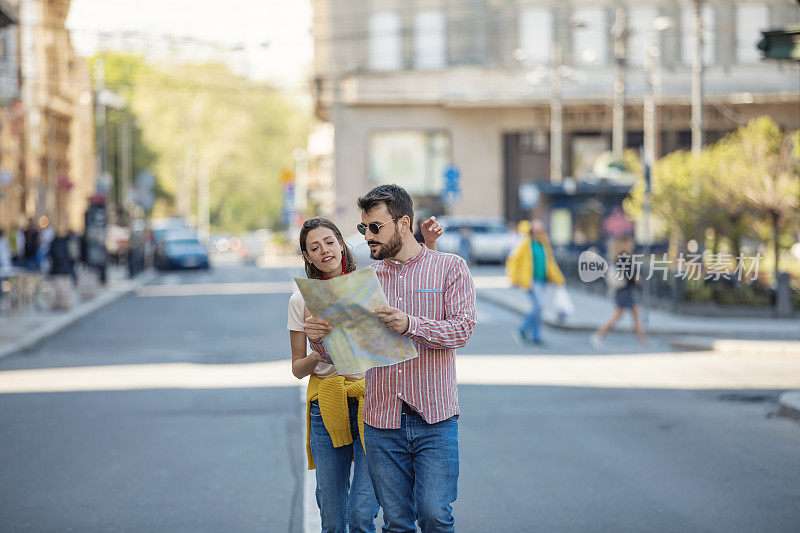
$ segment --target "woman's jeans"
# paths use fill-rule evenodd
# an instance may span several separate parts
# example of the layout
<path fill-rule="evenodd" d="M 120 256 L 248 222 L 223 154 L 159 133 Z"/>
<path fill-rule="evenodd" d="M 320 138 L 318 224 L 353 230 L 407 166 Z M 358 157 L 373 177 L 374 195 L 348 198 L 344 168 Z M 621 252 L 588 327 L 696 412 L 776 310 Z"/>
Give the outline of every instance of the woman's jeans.
<path fill-rule="evenodd" d="M 541 281 L 533 281 L 529 292 L 532 305 L 531 311 L 525 317 L 522 324 L 519 329 L 522 334 L 526 339 L 534 341 L 541 341 L 541 330 L 546 293 L 545 283 Z"/>
<path fill-rule="evenodd" d="M 458 444 L 458 415 L 437 423 L 429 424 L 418 414 L 404 412 L 401 416 L 401 427 L 397 429 L 380 429 L 365 424 L 365 441 L 367 445 L 367 458 L 376 493 L 383 509 L 384 532 L 403 533 L 417 532 L 415 522 L 417 520 L 423 533 L 450 533 L 455 531 L 451 503 L 456 500 L 459 469 Z"/>
<path fill-rule="evenodd" d="M 375 532 L 374 522 L 379 508 L 369 475 L 364 453 L 359 434 L 357 417 L 358 413 L 357 403 L 351 401 L 349 408 L 351 430 L 354 440 L 352 444 L 334 448 L 329 434 L 324 425 L 317 400 L 311 403 L 311 426 L 310 443 L 316 469 L 316 500 L 321 514 L 322 533 L 347 533 L 349 524 L 349 533 Z M 350 478 L 352 464 L 352 484 Z"/>

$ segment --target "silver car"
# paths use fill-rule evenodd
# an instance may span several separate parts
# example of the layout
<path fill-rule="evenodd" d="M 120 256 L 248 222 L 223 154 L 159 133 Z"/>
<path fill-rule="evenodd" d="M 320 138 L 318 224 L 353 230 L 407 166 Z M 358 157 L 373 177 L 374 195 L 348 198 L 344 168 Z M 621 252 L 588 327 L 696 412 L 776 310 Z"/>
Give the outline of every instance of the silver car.
<path fill-rule="evenodd" d="M 442 216 L 437 218 L 444 228 L 444 233 L 437 241 L 438 250 L 459 255 L 472 262 L 503 263 L 518 241 L 517 235 L 508 230 L 505 221 L 501 217 L 481 216 Z"/>

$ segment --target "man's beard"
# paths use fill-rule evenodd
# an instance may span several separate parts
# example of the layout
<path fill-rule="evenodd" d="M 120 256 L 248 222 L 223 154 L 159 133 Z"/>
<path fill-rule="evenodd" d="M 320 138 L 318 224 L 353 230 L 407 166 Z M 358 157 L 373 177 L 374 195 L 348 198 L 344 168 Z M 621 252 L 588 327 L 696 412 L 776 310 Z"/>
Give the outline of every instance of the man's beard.
<path fill-rule="evenodd" d="M 370 258 L 377 260 L 381 260 L 394 257 L 399 253 L 402 248 L 403 244 L 402 240 L 398 231 L 396 229 L 394 234 L 391 238 L 388 243 L 385 244 L 374 242 L 380 246 L 376 249 L 370 249 Z"/>

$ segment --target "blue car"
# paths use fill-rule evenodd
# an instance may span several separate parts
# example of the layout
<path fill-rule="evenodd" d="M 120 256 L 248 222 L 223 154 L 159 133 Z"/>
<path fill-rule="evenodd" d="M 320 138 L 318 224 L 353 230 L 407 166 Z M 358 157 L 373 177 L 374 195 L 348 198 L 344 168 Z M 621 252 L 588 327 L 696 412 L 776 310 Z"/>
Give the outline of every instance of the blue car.
<path fill-rule="evenodd" d="M 159 268 L 164 270 L 179 269 L 209 269 L 209 260 L 207 251 L 205 246 L 196 238 L 180 238 L 178 239 L 170 239 L 163 242 L 163 252 L 160 258 Z"/>

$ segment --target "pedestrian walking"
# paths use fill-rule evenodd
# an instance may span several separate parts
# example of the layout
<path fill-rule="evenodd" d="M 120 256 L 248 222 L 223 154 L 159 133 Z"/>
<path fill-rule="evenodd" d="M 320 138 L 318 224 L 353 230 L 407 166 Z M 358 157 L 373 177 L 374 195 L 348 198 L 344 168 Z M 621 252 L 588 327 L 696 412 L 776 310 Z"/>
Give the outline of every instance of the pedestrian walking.
<path fill-rule="evenodd" d="M 543 223 L 537 219 L 531 222 L 523 221 L 518 225 L 518 232 L 524 236 L 522 240 L 506 259 L 506 273 L 512 286 L 521 288 L 528 292 L 531 302 L 531 310 L 524 318 L 522 324 L 513 333 L 520 343 L 542 345 L 543 341 L 541 332 L 546 299 L 546 285 L 550 283 L 562 287 L 566 281 L 556 261 Z"/>
<path fill-rule="evenodd" d="M 39 250 L 37 256 L 37 263 L 41 272 L 45 274 L 50 271 L 50 253 L 52 244 L 56 236 L 56 232 L 55 229 L 47 217 L 43 217 L 45 221 L 39 233 Z"/>
<path fill-rule="evenodd" d="M 70 253 L 68 239 L 66 234 L 60 234 L 52 240 L 49 250 L 50 274 L 55 292 L 55 300 L 53 305 L 55 309 L 67 310 L 71 306 L 72 296 L 72 277 L 74 273 L 74 263 Z"/>
<path fill-rule="evenodd" d="M 458 444 L 458 423 L 459 409 L 455 370 L 455 349 L 465 346 L 476 325 L 474 285 L 466 261 L 455 255 L 442 253 L 418 244 L 413 235 L 413 201 L 405 190 L 395 185 L 382 185 L 358 199 L 362 222 L 356 227 L 369 244 L 371 257 L 377 261 L 372 264 L 390 306 L 374 310 L 389 331 L 412 338 L 419 356 L 392 366 L 371 368 L 365 374 L 364 438 L 368 467 L 378 501 L 383 509 L 384 531 L 414 532 L 417 521 L 423 533 L 455 531 L 451 503 L 456 500 L 459 469 Z"/>
<path fill-rule="evenodd" d="M 622 240 L 619 245 L 618 252 L 611 255 L 614 259 L 614 272 L 609 272 L 606 279 L 611 283 L 616 283 L 614 290 L 615 309 L 611 317 L 590 337 L 590 341 L 595 348 L 601 348 L 604 336 L 610 331 L 627 310 L 631 311 L 635 332 L 641 344 L 646 343 L 646 336 L 641 323 L 637 292 L 637 288 L 640 283 L 640 275 L 633 262 L 634 240 L 630 237 Z"/>
<path fill-rule="evenodd" d="M 7 236 L 5 230 L 0 229 L 0 281 L 4 280 L 13 273 L 13 267 L 11 247 Z"/>
<path fill-rule="evenodd" d="M 39 269 L 38 257 L 39 249 L 39 230 L 35 223 L 34 219 L 30 218 L 27 227 L 24 232 L 24 251 L 23 255 L 25 268 L 29 270 L 34 271 Z"/>
<path fill-rule="evenodd" d="M 316 499 L 320 512 L 322 532 L 374 532 L 378 506 L 365 458 L 363 421 L 365 385 L 364 373 L 340 376 L 320 340 L 330 331 L 328 322 L 311 317 L 300 292 L 296 291 L 289 300 L 288 326 L 292 353 L 292 373 L 299 378 L 310 376 L 307 392 L 307 453 L 309 469 L 316 469 Z M 300 241 L 307 277 L 317 279 L 327 279 L 352 272 L 356 267 L 355 259 L 335 224 L 323 217 L 306 220 L 301 229 Z M 425 241 L 434 247 L 442 227 L 430 218 L 421 228 Z M 307 353 L 307 338 L 313 351 Z M 350 474 L 352 462 L 353 468 L 352 482 Z"/>

